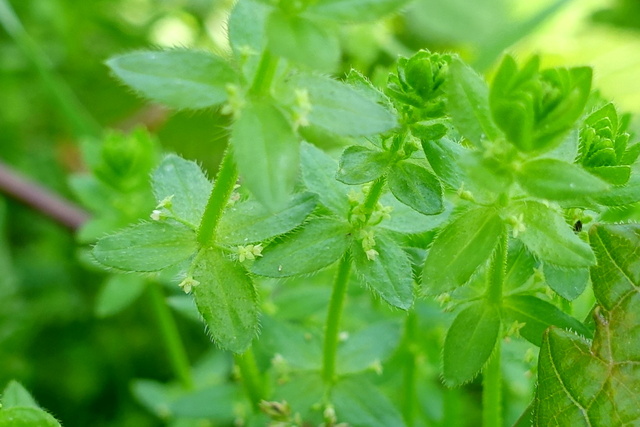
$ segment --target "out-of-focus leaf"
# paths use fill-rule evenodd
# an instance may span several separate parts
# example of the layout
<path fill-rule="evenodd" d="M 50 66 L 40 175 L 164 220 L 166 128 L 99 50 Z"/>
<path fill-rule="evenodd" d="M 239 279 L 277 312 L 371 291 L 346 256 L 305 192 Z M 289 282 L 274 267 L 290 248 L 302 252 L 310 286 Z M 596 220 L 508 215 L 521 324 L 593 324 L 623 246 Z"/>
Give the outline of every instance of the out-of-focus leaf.
<path fill-rule="evenodd" d="M 99 317 L 107 317 L 118 313 L 126 308 L 138 298 L 143 292 L 145 288 L 145 283 L 144 279 L 135 275 L 117 274 L 108 278 L 103 285 L 97 297 L 95 308 L 95 314 Z"/>
<path fill-rule="evenodd" d="M 339 422 L 344 422 L 353 427 L 404 427 L 405 425 L 400 414 L 387 397 L 380 392 L 377 388 L 363 377 L 347 377 L 337 382 L 332 390 L 331 398 L 334 405 L 336 414 Z M 366 393 L 362 392 L 366 389 Z"/>

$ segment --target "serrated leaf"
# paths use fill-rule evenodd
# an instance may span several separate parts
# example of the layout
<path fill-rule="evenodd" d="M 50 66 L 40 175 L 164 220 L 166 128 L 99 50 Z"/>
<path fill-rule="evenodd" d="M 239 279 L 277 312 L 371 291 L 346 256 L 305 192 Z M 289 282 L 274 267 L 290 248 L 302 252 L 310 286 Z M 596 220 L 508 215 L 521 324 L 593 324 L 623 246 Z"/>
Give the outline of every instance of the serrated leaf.
<path fill-rule="evenodd" d="M 350 334 L 346 341 L 339 345 L 336 358 L 337 364 L 336 369 L 339 375 L 352 374 L 380 366 L 382 362 L 389 358 L 398 345 L 401 337 L 400 325 L 394 321 L 379 321 L 353 334 Z"/>
<path fill-rule="evenodd" d="M 347 250 L 351 237 L 351 226 L 347 223 L 329 218 L 316 218 L 294 232 L 271 244 L 263 251 L 262 256 L 256 260 L 252 267 L 252 272 L 259 275 L 270 277 L 286 277 L 303 274 L 313 273 L 337 261 Z"/>
<path fill-rule="evenodd" d="M 391 129 L 397 126 L 397 121 L 394 113 L 369 98 L 356 89 L 346 84 L 327 77 L 310 74 L 299 74 L 292 77 L 287 83 L 288 87 L 307 90 L 312 108 L 308 115 L 308 119 L 310 123 L 338 135 L 345 136 L 364 136 L 377 134 Z"/>
<path fill-rule="evenodd" d="M 588 267 L 595 263 L 595 258 L 588 244 L 584 242 L 575 234 L 570 226 L 559 213 L 542 203 L 533 201 L 516 202 L 511 206 L 513 217 L 521 218 L 525 229 L 517 236 L 532 252 L 538 259 L 557 265 L 571 268 Z"/>
<path fill-rule="evenodd" d="M 588 268 L 569 268 L 557 267 L 550 263 L 544 263 L 543 269 L 545 280 L 549 287 L 554 290 L 557 294 L 570 301 L 574 300 L 584 292 L 589 280 L 589 272 Z"/>
<path fill-rule="evenodd" d="M 239 263 L 230 260 L 218 249 L 207 249 L 199 253 L 194 266 L 193 277 L 200 284 L 194 287 L 194 295 L 197 307 L 206 322 L 209 332 L 215 343 L 222 348 L 233 352 L 240 353 L 247 349 L 258 331 L 258 308 L 256 291 L 253 283 L 246 271 Z"/>
<path fill-rule="evenodd" d="M 580 322 L 562 311 L 550 303 L 530 295 L 520 295 L 506 298 L 503 303 L 505 312 L 513 319 L 524 324 L 519 333 L 526 339 L 537 346 L 541 345 L 543 335 L 546 329 L 552 326 L 558 327 L 573 331 L 587 337 L 591 337 L 592 333 Z"/>
<path fill-rule="evenodd" d="M 40 409 L 29 407 L 14 407 L 3 410 L 0 410 L 0 427 L 60 427 L 60 423 L 51 415 Z"/>
<path fill-rule="evenodd" d="M 118 78 L 146 97 L 174 108 L 183 109 L 197 109 L 209 107 L 225 102 L 227 98 L 226 85 L 235 82 L 236 78 L 234 70 L 221 58 L 205 52 L 189 50 L 169 50 L 167 51 L 151 51 L 135 52 L 117 56 L 108 60 L 107 64 Z"/>
<path fill-rule="evenodd" d="M 14 380 L 10 381 L 2 392 L 0 401 L 1 405 L 0 410 L 15 407 L 26 407 L 39 408 L 39 406 L 28 391 L 18 382 Z"/>
<path fill-rule="evenodd" d="M 576 165 L 554 159 L 544 158 L 546 159 L 536 159 L 525 162 L 516 174 L 519 183 L 523 189 L 533 196 L 551 200 L 561 200 L 572 199 L 606 191 L 609 186 L 603 181 Z"/>
<path fill-rule="evenodd" d="M 317 194 L 321 203 L 340 217 L 346 218 L 350 207 L 347 195 L 351 188 L 335 179 L 338 168 L 338 163 L 326 153 L 309 143 L 303 142 L 301 148 L 301 165 L 303 181 L 308 190 Z"/>
<path fill-rule="evenodd" d="M 240 175 L 244 183 L 254 196 L 269 209 L 274 210 L 283 206 L 288 200 L 294 186 L 298 171 L 299 157 L 299 145 L 298 140 L 290 124 L 280 110 L 270 103 L 266 102 L 258 102 L 250 105 L 243 109 L 239 118 L 232 126 L 230 142 L 233 148 Z"/>
<path fill-rule="evenodd" d="M 152 186 L 155 197 L 159 203 L 170 197 L 171 211 L 179 218 L 192 224 L 197 227 L 200 223 L 203 214 L 212 188 L 211 183 L 198 165 L 194 162 L 186 160 L 174 154 L 170 154 L 165 157 L 152 175 Z"/>
<path fill-rule="evenodd" d="M 450 65 L 449 77 L 446 84 L 448 97 L 448 109 L 454 124 L 463 135 L 478 147 L 482 147 L 481 143 L 483 139 L 495 140 L 500 133 L 492 118 L 489 106 L 489 90 L 485 81 L 473 70 L 458 58 L 453 58 Z"/>
<path fill-rule="evenodd" d="M 157 222 L 142 222 L 99 240 L 93 249 L 92 254 L 97 261 L 105 266 L 125 271 L 147 272 L 158 271 L 177 264 L 193 255 L 197 250 L 195 231 L 179 223 Z"/>
<path fill-rule="evenodd" d="M 587 171 L 593 175 L 594 175 L 613 185 L 623 185 L 627 183 L 631 175 L 631 167 L 626 165 L 622 165 L 620 166 L 612 166 L 592 167 L 586 168 Z"/>
<path fill-rule="evenodd" d="M 356 272 L 363 282 L 385 300 L 389 304 L 407 311 L 413 303 L 413 280 L 411 263 L 406 253 L 390 238 L 378 232 L 375 236 L 375 249 L 378 253 L 373 259 L 369 259 L 362 247 L 361 242 L 357 240 L 353 242 L 351 251 Z"/>
<path fill-rule="evenodd" d="M 275 10 L 268 16 L 267 25 L 268 48 L 275 54 L 284 57 L 297 64 L 306 66 L 312 69 L 328 72 L 334 71 L 338 64 L 340 57 L 340 46 L 337 38 L 333 32 L 327 30 L 312 20 L 307 19 L 303 16 L 291 15 L 279 10 Z"/>
<path fill-rule="evenodd" d="M 404 427 L 405 425 L 400 414 L 386 396 L 380 393 L 377 387 L 363 377 L 347 377 L 338 381 L 332 389 L 331 400 L 334 405 L 338 421 L 347 423 L 352 427 Z"/>
<path fill-rule="evenodd" d="M 244 245 L 263 241 L 288 232 L 300 225 L 316 206 L 318 197 L 312 193 L 302 193 L 293 197 L 291 201 L 285 206 L 272 212 L 265 209 L 261 204 L 254 201 L 247 201 L 236 204 L 225 210 L 220 222 L 217 233 L 219 243 L 226 245 Z"/>
<path fill-rule="evenodd" d="M 596 327 L 594 339 L 590 342 L 569 332 L 554 328 L 547 331 L 543 340 L 538 366 L 539 373 L 533 420 L 535 426 L 558 425 L 581 425 L 608 426 L 637 425 L 640 421 L 640 341 L 637 334 L 640 329 L 640 319 L 637 314 L 640 310 L 640 226 L 636 224 L 612 225 L 596 224 L 590 228 L 590 240 L 597 257 L 597 265 L 591 268 L 592 283 L 598 304 L 593 313 Z"/>
<path fill-rule="evenodd" d="M 97 317 L 102 318 L 117 314 L 126 308 L 131 304 L 142 294 L 146 287 L 144 279 L 138 276 L 134 275 L 117 274 L 108 278 L 102 286 L 96 299 L 95 312 Z"/>
<path fill-rule="evenodd" d="M 426 167 L 410 161 L 400 161 L 393 166 L 390 171 L 388 177 L 388 184 L 391 191 L 397 199 L 408 206 L 425 215 L 435 215 L 444 211 L 443 198 L 443 191 L 439 181 Z"/>
<path fill-rule="evenodd" d="M 465 284 L 479 267 L 486 263 L 490 257 L 500 237 L 505 231 L 505 227 L 502 221 L 494 210 L 489 208 L 480 208 L 466 212 L 446 226 L 436 238 L 428 254 L 423 271 L 422 282 L 424 292 L 428 294 L 440 294 L 454 289 Z"/>
<path fill-rule="evenodd" d="M 494 305 L 483 303 L 475 303 L 459 313 L 449 328 L 445 339 L 443 353 L 443 377 L 450 385 L 460 385 L 473 379 L 480 371 L 488 360 L 496 345 L 501 324 L 499 311 Z"/>
<path fill-rule="evenodd" d="M 339 167 L 336 175 L 336 179 L 346 184 L 352 185 L 370 182 L 382 176 L 386 171 L 392 160 L 388 152 L 380 151 L 376 149 L 372 149 L 362 146 L 355 145 L 346 148 L 342 154 L 339 163 Z"/>
<path fill-rule="evenodd" d="M 364 22 L 377 20 L 399 9 L 411 0 L 323 0 L 314 3 L 305 10 L 305 13 L 311 15 L 327 19 L 344 22 Z"/>

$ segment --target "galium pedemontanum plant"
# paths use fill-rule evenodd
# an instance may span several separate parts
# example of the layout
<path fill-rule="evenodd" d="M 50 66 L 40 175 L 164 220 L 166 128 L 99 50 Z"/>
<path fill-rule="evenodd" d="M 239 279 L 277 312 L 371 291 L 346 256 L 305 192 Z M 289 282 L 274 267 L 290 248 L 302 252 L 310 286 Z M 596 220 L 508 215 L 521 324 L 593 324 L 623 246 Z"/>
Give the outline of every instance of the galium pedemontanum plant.
<path fill-rule="evenodd" d="M 635 168 L 639 144 L 629 144 L 614 107 L 592 94 L 589 67 L 541 69 L 536 56 L 519 68 L 512 56 L 505 57 L 490 86 L 456 55 L 421 52 L 400 61 L 382 91 L 354 70 L 342 82 L 307 70 L 326 63 L 289 43 L 297 39 L 315 46 L 328 35 L 314 20 L 341 20 L 359 8 L 343 6 L 349 2 L 279 3 L 239 1 L 228 23 L 233 56 L 226 59 L 203 52 L 183 50 L 132 53 L 110 59 L 109 65 L 119 78 L 149 98 L 180 109 L 223 105 L 222 111 L 233 115 L 229 148 L 212 184 L 196 164 L 171 154 L 163 159 L 151 178 L 157 204 L 149 219 L 99 240 L 92 253 L 100 263 L 113 269 L 149 273 L 177 267 L 183 273 L 179 286 L 192 296 L 214 342 L 221 348 L 243 354 L 257 338 L 260 313 L 259 294 L 267 292 L 269 278 L 305 277 L 336 265 L 321 343 L 314 348 L 320 359 L 301 364 L 307 388 L 319 389 L 309 406 L 320 403 L 320 412 L 298 407 L 292 410 L 328 426 L 343 420 L 351 425 L 389 426 L 414 424 L 417 416 L 411 408 L 400 414 L 388 398 L 362 377 L 361 371 L 389 356 L 392 350 L 372 350 L 371 331 L 362 349 L 366 363 L 346 368 L 340 336 L 346 297 L 352 277 L 391 307 L 408 311 L 408 331 L 416 296 L 437 298 L 457 313 L 444 339 L 442 373 L 446 384 L 458 387 L 483 372 L 483 425 L 502 425 L 501 341 L 505 335 L 519 335 L 545 350 L 539 369 L 548 379 L 550 358 L 558 355 L 549 326 L 562 329 L 562 339 L 601 343 L 603 327 L 594 336 L 593 329 L 553 304 L 562 298 L 565 308 L 592 283 L 599 303 L 617 320 L 621 314 L 605 305 L 609 277 L 601 272 L 609 262 L 602 254 L 617 247 L 621 255 L 632 246 L 639 227 L 601 225 L 600 217 L 609 207 L 639 202 Z M 296 422 L 290 407 L 258 402 L 278 394 L 279 383 L 266 387 L 256 367 L 246 368 L 247 359 L 237 357 L 250 400 L 277 422 Z M 536 426 L 590 414 L 581 402 L 567 401 L 580 409 L 569 414 L 547 403 L 556 390 L 541 382 L 534 405 Z M 315 129 L 350 140 L 338 161 L 310 143 L 302 142 L 302 133 Z M 610 388 L 608 414 L 624 404 L 626 420 L 638 419 L 632 404 L 616 402 L 616 393 L 624 382 L 614 375 L 604 378 Z M 272 328 L 285 328 L 265 315 L 265 336 Z M 300 343 L 281 353 L 293 354 L 311 344 Z M 407 338 L 397 351 L 419 345 Z M 630 283 L 635 290 L 639 281 L 631 274 Z M 305 38 L 288 37 L 303 29 Z M 328 63 L 334 53 L 322 52 Z M 257 30 L 246 32 L 248 21 Z"/>

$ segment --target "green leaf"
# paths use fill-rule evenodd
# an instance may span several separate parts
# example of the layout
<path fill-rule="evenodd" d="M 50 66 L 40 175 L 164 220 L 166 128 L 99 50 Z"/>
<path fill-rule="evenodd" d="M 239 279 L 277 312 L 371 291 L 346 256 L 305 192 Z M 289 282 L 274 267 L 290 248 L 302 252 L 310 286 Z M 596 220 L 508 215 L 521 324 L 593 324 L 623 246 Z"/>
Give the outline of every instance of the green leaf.
<path fill-rule="evenodd" d="M 303 142 L 301 148 L 301 167 L 303 180 L 308 190 L 317 194 L 321 203 L 340 217 L 346 218 L 350 207 L 347 195 L 350 191 L 350 187 L 336 180 L 338 165 L 336 161 L 323 151 L 309 143 Z"/>
<path fill-rule="evenodd" d="M 524 324 L 519 333 L 526 339 L 537 346 L 541 345 L 544 332 L 551 326 L 555 326 L 576 332 L 586 337 L 591 337 L 592 333 L 580 322 L 562 311 L 555 306 L 547 302 L 533 296 L 525 295 L 507 297 L 503 303 L 505 313 L 515 320 Z"/>
<path fill-rule="evenodd" d="M 255 197 L 269 209 L 274 210 L 283 206 L 288 200 L 296 180 L 299 160 L 299 147 L 298 140 L 290 124 L 280 110 L 270 103 L 264 102 L 250 105 L 243 109 L 239 118 L 232 126 L 230 142 L 233 148 L 239 172 L 245 184 Z"/>
<path fill-rule="evenodd" d="M 317 203 L 317 198 L 315 194 L 307 192 L 295 195 L 290 202 L 282 208 L 278 209 L 273 212 L 266 210 L 261 204 L 254 201 L 245 201 L 234 205 L 225 210 L 218 227 L 218 243 L 226 245 L 243 245 L 260 242 L 288 232 L 299 226 L 314 209 Z"/>
<path fill-rule="evenodd" d="M 585 168 L 589 173 L 598 177 L 610 184 L 615 185 L 623 185 L 627 183 L 631 175 L 631 167 L 626 165 L 622 165 L 620 166 L 611 166 L 591 167 Z"/>
<path fill-rule="evenodd" d="M 7 385 L 2 393 L 0 402 L 1 404 L 0 410 L 15 407 L 26 407 L 39 408 L 39 406 L 28 391 L 18 382 L 12 379 Z"/>
<path fill-rule="evenodd" d="M 391 193 L 387 193 L 380 198 L 380 203 L 384 206 L 389 206 L 393 209 L 390 214 L 390 218 L 382 221 L 378 227 L 393 231 L 400 233 L 409 234 L 421 233 L 433 230 L 441 226 L 449 220 L 452 204 L 445 202 L 445 210 L 441 213 L 437 215 L 423 215 L 396 199 Z"/>
<path fill-rule="evenodd" d="M 149 272 L 158 271 L 177 264 L 193 255 L 197 250 L 195 231 L 179 223 L 159 222 L 143 222 L 100 239 L 97 243 L 92 252 L 96 260 L 105 266 L 125 271 Z"/>
<path fill-rule="evenodd" d="M 340 57 L 340 47 L 339 42 L 333 31 L 329 31 L 312 20 L 307 19 L 301 16 L 289 15 L 279 10 L 274 10 L 268 17 L 267 26 L 268 46 L 273 53 L 288 59 L 293 62 L 317 70 L 329 72 L 336 70 Z"/>
<path fill-rule="evenodd" d="M 465 138 L 469 139 L 474 145 L 480 148 L 482 139 L 494 140 L 501 134 L 493 121 L 489 107 L 489 92 L 486 82 L 473 70 L 458 58 L 453 58 L 450 65 L 450 75 L 447 81 L 448 109 L 454 124 Z"/>
<path fill-rule="evenodd" d="M 236 81 L 235 71 L 221 58 L 205 52 L 189 50 L 169 50 L 167 51 L 151 51 L 135 52 L 117 56 L 108 60 L 107 64 L 118 78 L 146 97 L 174 108 L 183 109 L 197 109 L 209 107 L 225 102 L 227 98 L 225 86 Z"/>
<path fill-rule="evenodd" d="M 369 369 L 376 369 L 383 362 L 389 358 L 398 345 L 400 340 L 401 334 L 400 325 L 394 321 L 379 321 L 353 334 L 350 334 L 346 341 L 340 344 L 337 355 L 337 371 L 339 375 L 343 375 L 357 373 Z"/>
<path fill-rule="evenodd" d="M 549 287 L 554 290 L 557 294 L 570 301 L 574 300 L 584 292 L 589 280 L 589 270 L 586 268 L 565 268 L 556 266 L 550 263 L 544 263 L 543 269 L 545 280 Z"/>
<path fill-rule="evenodd" d="M 303 274 L 313 273 L 337 261 L 346 251 L 350 242 L 351 226 L 347 223 L 329 218 L 315 218 L 298 230 L 271 244 L 263 252 L 262 257 L 257 259 L 252 267 L 252 272 L 259 275 L 270 277 L 286 277 Z"/>
<path fill-rule="evenodd" d="M 397 126 L 396 118 L 394 113 L 364 95 L 358 90 L 346 84 L 327 77 L 309 74 L 299 74 L 292 77 L 287 83 L 287 87 L 307 90 L 312 107 L 308 117 L 310 123 L 338 135 L 349 136 L 364 136 L 377 134 L 391 129 Z"/>
<path fill-rule="evenodd" d="M 518 220 L 521 218 L 524 225 L 524 231 L 518 232 L 517 236 L 529 249 L 539 259 L 556 265 L 570 268 L 589 267 L 595 263 L 595 258 L 588 244 L 582 241 L 573 231 L 571 227 L 558 212 L 540 202 L 531 201 L 515 202 L 511 207 L 512 217 Z"/>
<path fill-rule="evenodd" d="M 494 210 L 489 208 L 479 208 L 464 213 L 443 229 L 436 238 L 427 256 L 422 278 L 423 289 L 426 294 L 440 294 L 454 289 L 465 284 L 477 269 L 484 265 L 490 257 L 500 237 L 506 231 L 503 222 Z"/>
<path fill-rule="evenodd" d="M 533 196 L 551 200 L 563 200 L 576 198 L 606 191 L 609 187 L 605 182 L 592 175 L 579 166 L 554 159 L 547 158 L 543 159 L 535 159 L 524 163 L 517 173 L 517 180 L 524 190 Z"/>
<path fill-rule="evenodd" d="M 283 321 L 266 316 L 261 319 L 262 324 L 259 345 L 262 346 L 272 355 L 279 354 L 287 365 L 293 368 L 303 370 L 317 370 L 321 367 L 322 345 L 322 341 L 319 334 L 310 333 L 309 328 L 300 326 L 289 322 Z"/>
<path fill-rule="evenodd" d="M 489 358 L 494 349 L 497 342 L 501 324 L 499 311 L 494 305 L 482 303 L 476 303 L 466 308 L 458 314 L 449 329 L 445 339 L 443 353 L 443 374 L 445 381 L 451 385 L 460 385 L 473 379 L 481 370 Z"/>
<path fill-rule="evenodd" d="M 6 409 L 0 410 L 0 427 L 60 427 L 60 423 L 51 415 L 40 409 L 29 407 L 14 407 Z"/>
<path fill-rule="evenodd" d="M 352 427 L 404 427 L 405 425 L 400 414 L 387 397 L 378 391 L 378 388 L 363 377 L 347 377 L 338 381 L 332 389 L 331 398 L 339 422 L 345 422 Z"/>
<path fill-rule="evenodd" d="M 344 22 L 364 22 L 377 20 L 399 9 L 411 0 L 323 0 L 312 3 L 305 11 L 305 14 L 313 15 L 322 18 Z"/>
<path fill-rule="evenodd" d="M 569 332 L 553 328 L 546 332 L 542 343 L 538 366 L 538 385 L 534 405 L 533 425 L 589 425 L 608 426 L 637 425 L 640 421 L 640 366 L 640 341 L 637 337 L 640 330 L 640 319 L 637 314 L 640 310 L 640 228 L 639 224 L 605 225 L 596 224 L 590 228 L 590 240 L 597 257 L 597 265 L 591 268 L 592 283 L 598 304 L 593 313 L 596 329 L 593 341 L 588 341 Z"/>
<path fill-rule="evenodd" d="M 640 201 L 640 175 L 633 174 L 626 185 L 613 187 L 608 191 L 604 193 L 591 196 L 596 202 L 605 206 L 627 206 Z"/>
<path fill-rule="evenodd" d="M 410 161 L 400 161 L 392 167 L 388 176 L 388 184 L 391 191 L 398 200 L 425 215 L 434 215 L 440 213 L 444 210 L 443 199 L 443 191 L 439 181 L 426 167 Z"/>
<path fill-rule="evenodd" d="M 351 251 L 356 272 L 363 282 L 385 300 L 389 304 L 407 311 L 413 303 L 413 281 L 411 263 L 406 253 L 390 238 L 378 232 L 375 236 L 375 249 L 378 253 L 373 259 L 369 259 L 362 247 L 361 241 L 357 240 L 353 242 Z"/>
<path fill-rule="evenodd" d="M 174 154 L 171 154 L 165 157 L 153 174 L 152 179 L 152 186 L 155 197 L 159 203 L 170 197 L 171 212 L 179 218 L 192 224 L 197 227 L 199 225 L 212 189 L 212 185 L 200 168 L 195 162 L 186 160 Z"/>
<path fill-rule="evenodd" d="M 509 248 L 507 262 L 507 268 L 504 281 L 504 287 L 511 290 L 516 289 L 525 284 L 534 273 L 534 268 L 536 267 L 537 263 L 532 254 L 528 251 L 520 240 L 514 239 L 509 239 Z"/>
<path fill-rule="evenodd" d="M 107 279 L 101 288 L 96 300 L 95 313 L 97 317 L 102 318 L 117 314 L 126 308 L 131 304 L 144 292 L 146 285 L 143 278 L 134 275 L 116 274 Z"/>
<path fill-rule="evenodd" d="M 249 0 L 237 1 L 230 14 L 227 22 L 229 42 L 236 60 L 242 65 L 243 73 L 248 81 L 252 81 L 260 61 L 260 53 L 263 52 L 266 42 L 266 26 L 270 8 L 266 5 L 259 1 Z"/>
<path fill-rule="evenodd" d="M 463 181 L 464 173 L 461 168 L 460 159 L 464 155 L 467 150 L 457 143 L 447 138 L 433 141 L 422 141 L 422 146 L 428 161 L 437 176 L 447 185 L 451 188 L 457 190 L 461 188 Z"/>
<path fill-rule="evenodd" d="M 342 154 L 339 163 L 339 168 L 336 175 L 336 179 L 346 184 L 352 185 L 365 183 L 373 181 L 383 175 L 389 166 L 392 160 L 388 152 L 380 151 L 376 149 L 372 149 L 362 146 L 355 145 L 346 148 Z"/>
<path fill-rule="evenodd" d="M 216 344 L 224 349 L 239 353 L 247 349 L 258 332 L 258 308 L 256 291 L 252 281 L 243 267 L 236 262 L 229 260 L 226 255 L 218 249 L 207 249 L 199 253 L 194 266 L 193 277 L 200 284 L 194 288 L 194 294 L 197 307 L 206 322 L 210 335 Z"/>

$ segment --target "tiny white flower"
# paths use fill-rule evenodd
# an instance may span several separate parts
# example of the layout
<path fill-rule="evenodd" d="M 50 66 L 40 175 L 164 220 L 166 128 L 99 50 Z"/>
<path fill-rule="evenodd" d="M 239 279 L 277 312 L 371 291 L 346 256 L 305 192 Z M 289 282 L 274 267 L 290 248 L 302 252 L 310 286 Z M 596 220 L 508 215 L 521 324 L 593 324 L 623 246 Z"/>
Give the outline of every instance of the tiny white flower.
<path fill-rule="evenodd" d="M 192 279 L 194 278 L 190 276 L 186 278 L 179 284 L 179 287 L 187 294 L 191 292 L 193 288 L 199 286 L 200 282 L 194 279 Z"/>
<path fill-rule="evenodd" d="M 154 209 L 150 215 L 150 218 L 155 221 L 159 221 L 161 220 L 163 216 L 162 211 L 158 209 Z"/>
<path fill-rule="evenodd" d="M 366 251 L 365 252 L 368 260 L 371 261 L 375 260 L 376 258 L 379 254 L 375 249 L 370 249 Z"/>

